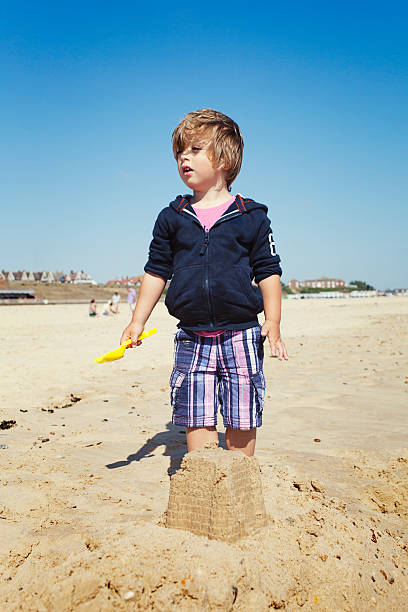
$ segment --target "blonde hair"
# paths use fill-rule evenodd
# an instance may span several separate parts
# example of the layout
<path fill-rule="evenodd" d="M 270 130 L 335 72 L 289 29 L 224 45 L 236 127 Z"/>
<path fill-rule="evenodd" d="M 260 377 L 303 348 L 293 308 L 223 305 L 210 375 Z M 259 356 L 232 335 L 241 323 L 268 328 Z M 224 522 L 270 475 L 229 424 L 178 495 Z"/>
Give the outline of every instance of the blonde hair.
<path fill-rule="evenodd" d="M 179 151 L 184 151 L 187 145 L 191 143 L 194 138 L 209 140 L 207 154 L 214 168 L 224 169 L 226 182 L 228 189 L 241 169 L 244 142 L 238 125 L 229 117 L 215 110 L 209 109 L 202 109 L 187 114 L 177 126 L 172 135 L 172 143 L 174 156 L 177 161 Z"/>

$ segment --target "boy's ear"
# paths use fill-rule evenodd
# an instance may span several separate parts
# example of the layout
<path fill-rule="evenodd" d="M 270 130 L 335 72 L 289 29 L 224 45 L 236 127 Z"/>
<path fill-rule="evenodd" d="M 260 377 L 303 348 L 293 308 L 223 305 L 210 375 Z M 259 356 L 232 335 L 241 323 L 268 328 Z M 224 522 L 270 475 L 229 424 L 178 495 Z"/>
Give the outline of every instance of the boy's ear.
<path fill-rule="evenodd" d="M 227 164 L 227 162 L 225 160 L 221 159 L 220 162 L 220 169 L 224 171 L 227 171 L 231 169 L 231 166 Z"/>
<path fill-rule="evenodd" d="M 230 170 L 230 166 L 227 166 L 223 160 L 221 160 L 217 168 L 217 170 L 227 171 Z"/>

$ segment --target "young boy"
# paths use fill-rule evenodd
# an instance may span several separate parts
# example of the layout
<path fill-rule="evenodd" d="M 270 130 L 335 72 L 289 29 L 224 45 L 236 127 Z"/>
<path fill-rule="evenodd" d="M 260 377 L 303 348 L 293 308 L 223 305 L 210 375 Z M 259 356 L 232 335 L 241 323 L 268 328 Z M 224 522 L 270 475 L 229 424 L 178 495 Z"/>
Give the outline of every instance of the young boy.
<path fill-rule="evenodd" d="M 240 450 L 249 456 L 254 454 L 257 427 L 261 426 L 265 384 L 263 369 L 263 341 L 268 337 L 273 356 L 287 360 L 287 352 L 280 335 L 281 294 L 279 257 L 276 253 L 266 207 L 240 195 L 232 196 L 229 187 L 240 171 L 243 149 L 243 141 L 238 125 L 226 115 L 211 109 L 203 109 L 186 115 L 173 132 L 173 150 L 180 176 L 193 195 L 179 196 L 159 213 L 153 231 L 153 237 L 136 307 L 131 321 L 122 334 L 121 343 L 131 337 L 132 347 L 141 344 L 137 339 L 163 291 L 167 280 L 171 279 L 165 302 L 170 314 L 180 320 L 175 338 L 174 367 L 170 380 L 173 423 L 186 427 L 188 451 L 203 447 L 207 442 L 219 440 L 216 428 L 218 402 L 226 429 L 226 449 Z M 266 321 L 260 327 L 257 316 L 263 309 Z"/>

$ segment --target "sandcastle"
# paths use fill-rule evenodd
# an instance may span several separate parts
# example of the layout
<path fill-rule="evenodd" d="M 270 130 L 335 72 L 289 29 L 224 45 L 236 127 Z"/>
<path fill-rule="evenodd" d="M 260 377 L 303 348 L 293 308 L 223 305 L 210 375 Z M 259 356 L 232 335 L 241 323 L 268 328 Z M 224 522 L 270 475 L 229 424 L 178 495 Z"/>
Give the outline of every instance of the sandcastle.
<path fill-rule="evenodd" d="M 188 453 L 183 459 L 180 470 L 174 474 L 171 480 L 166 522 L 166 527 L 187 530 L 197 535 L 205 536 L 210 539 L 222 540 L 230 543 L 256 532 L 266 524 L 266 514 L 261 485 L 259 465 L 257 459 L 248 457 L 239 451 L 229 451 L 216 447 L 210 447 Z"/>

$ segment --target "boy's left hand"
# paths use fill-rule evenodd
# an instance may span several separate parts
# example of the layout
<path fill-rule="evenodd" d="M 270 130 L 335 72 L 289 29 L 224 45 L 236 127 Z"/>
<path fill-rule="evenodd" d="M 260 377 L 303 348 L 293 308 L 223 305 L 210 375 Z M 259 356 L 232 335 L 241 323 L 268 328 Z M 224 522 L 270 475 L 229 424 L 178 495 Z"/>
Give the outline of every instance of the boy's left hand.
<path fill-rule="evenodd" d="M 267 336 L 271 350 L 272 356 L 277 357 L 281 360 L 288 360 L 288 356 L 286 348 L 284 342 L 281 340 L 279 327 L 274 323 L 270 321 L 265 321 L 262 327 L 261 334 L 263 337 Z"/>

